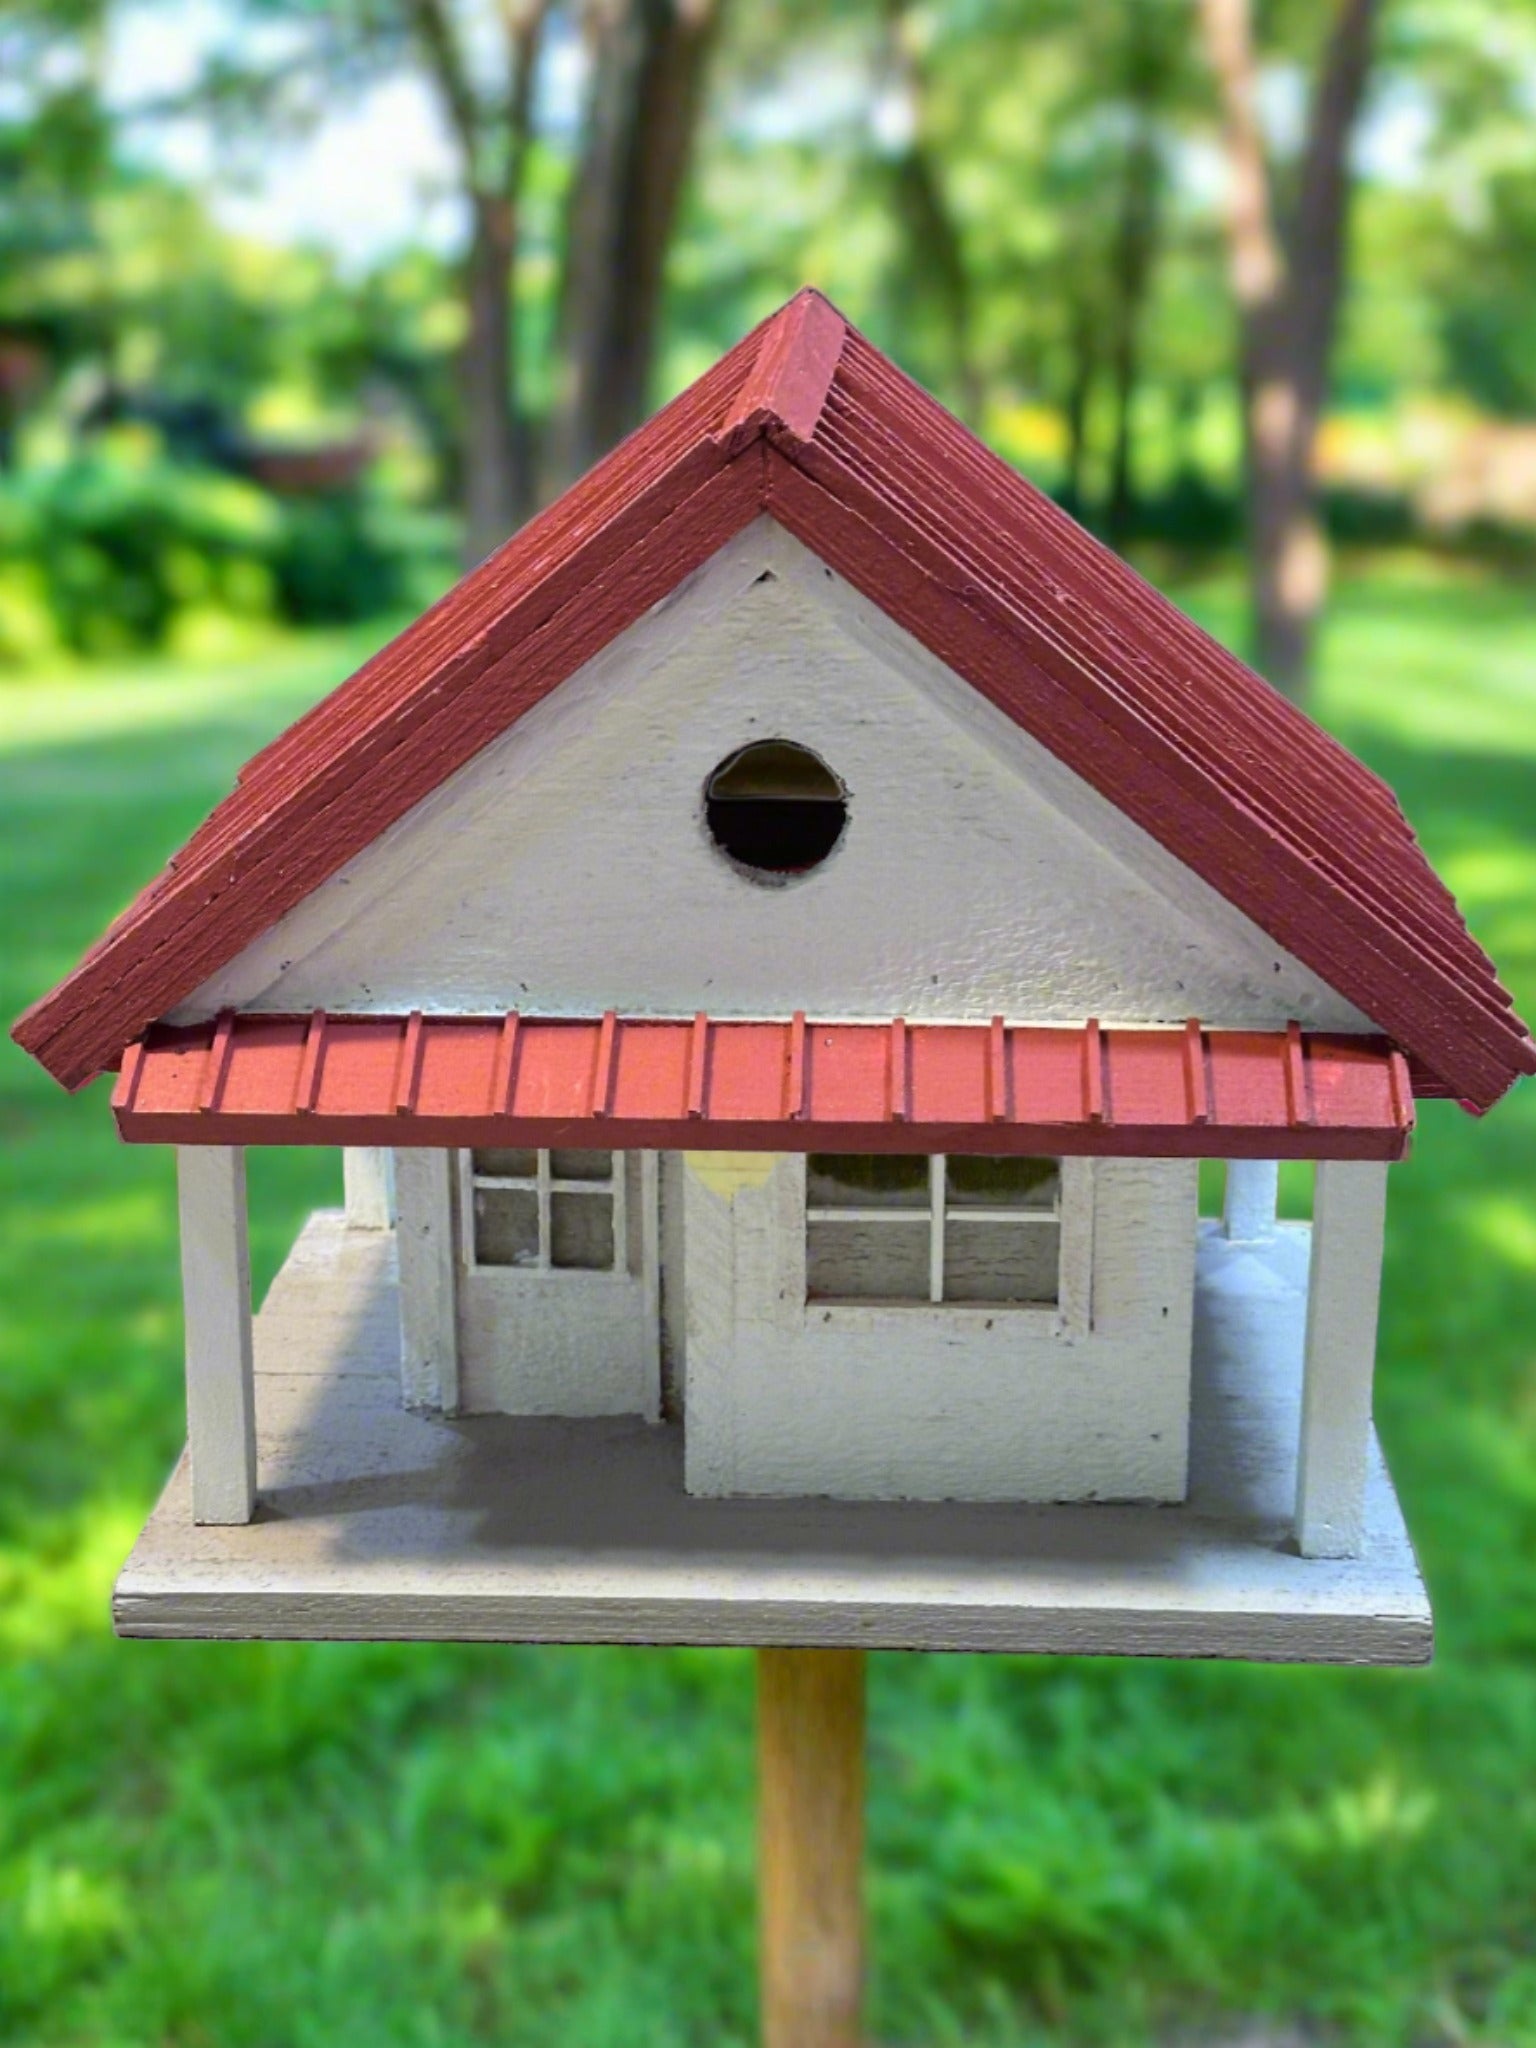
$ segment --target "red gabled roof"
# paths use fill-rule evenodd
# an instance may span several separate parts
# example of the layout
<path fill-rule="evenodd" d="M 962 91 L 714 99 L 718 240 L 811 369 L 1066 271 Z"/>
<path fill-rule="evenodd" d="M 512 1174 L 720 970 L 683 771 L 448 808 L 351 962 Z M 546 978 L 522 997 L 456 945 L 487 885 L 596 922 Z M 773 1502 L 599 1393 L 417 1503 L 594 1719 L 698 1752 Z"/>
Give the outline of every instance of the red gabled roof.
<path fill-rule="evenodd" d="M 247 766 L 234 791 L 61 985 L 24 1015 L 14 1034 L 64 1084 L 82 1084 L 629 625 L 761 512 L 771 515 L 1376 1023 L 1410 1057 L 1421 1092 L 1448 1092 L 1484 1109 L 1536 1061 L 1536 1047 L 1383 783 L 984 446 L 812 292 L 802 292 Z"/>
<path fill-rule="evenodd" d="M 1007 1026 L 1002 1018 L 965 1025 L 713 1019 L 600 1018 L 331 1016 L 319 1010 L 306 1017 L 226 1012 L 199 1025 L 158 1026 L 126 1052 L 112 1104 L 124 1140 L 156 1143 L 931 1152 L 1169 1157 L 1402 1158 L 1414 1123 L 1405 1057 L 1372 1038 L 1285 1031 L 1205 1031 L 1193 1018 L 1181 1029 Z"/>

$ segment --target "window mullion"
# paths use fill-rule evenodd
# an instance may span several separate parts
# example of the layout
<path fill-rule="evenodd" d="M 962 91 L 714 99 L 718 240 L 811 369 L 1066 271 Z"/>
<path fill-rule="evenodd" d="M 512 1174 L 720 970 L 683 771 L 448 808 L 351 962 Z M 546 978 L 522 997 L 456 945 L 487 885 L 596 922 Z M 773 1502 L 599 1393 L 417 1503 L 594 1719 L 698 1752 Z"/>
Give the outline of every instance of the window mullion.
<path fill-rule="evenodd" d="M 929 1158 L 930 1242 L 929 1298 L 932 1303 L 940 1303 L 944 1299 L 946 1156 L 935 1154 Z"/>
<path fill-rule="evenodd" d="M 552 1272 L 551 1157 L 549 1151 L 540 1148 L 536 1155 L 536 1183 L 538 1210 L 538 1272 L 544 1273 Z"/>
<path fill-rule="evenodd" d="M 611 1154 L 610 1194 L 613 1243 L 612 1271 L 619 1273 L 627 1271 L 627 1153 L 615 1149 Z"/>
<path fill-rule="evenodd" d="M 478 1225 L 476 1194 L 476 1177 L 473 1166 L 473 1152 L 466 1148 L 458 1153 L 461 1225 L 461 1252 L 463 1263 L 468 1270 L 474 1270 L 478 1263 L 477 1241 Z"/>

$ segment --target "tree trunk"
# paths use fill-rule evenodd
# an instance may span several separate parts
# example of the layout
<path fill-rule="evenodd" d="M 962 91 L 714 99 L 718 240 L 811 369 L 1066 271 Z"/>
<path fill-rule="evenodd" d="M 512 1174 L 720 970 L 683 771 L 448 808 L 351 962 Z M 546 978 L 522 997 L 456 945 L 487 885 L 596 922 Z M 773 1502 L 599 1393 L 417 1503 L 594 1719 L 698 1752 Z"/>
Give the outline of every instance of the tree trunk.
<path fill-rule="evenodd" d="M 1303 702 L 1309 686 L 1317 622 L 1328 591 L 1327 545 L 1317 506 L 1312 465 L 1320 410 L 1307 396 L 1294 337 L 1282 328 L 1273 338 L 1261 328 L 1245 351 L 1244 386 L 1245 488 L 1254 651 L 1257 668 L 1284 694 Z"/>
<path fill-rule="evenodd" d="M 910 135 L 891 165 L 891 203 L 898 229 L 898 252 L 891 279 L 895 327 L 910 321 L 915 303 L 936 303 L 944 325 L 947 359 L 942 370 L 955 388 L 963 415 L 973 428 L 980 427 L 984 393 L 973 350 L 973 306 L 970 279 L 960 227 L 947 197 L 940 167 L 943 150 L 932 140 L 929 77 L 916 10 L 905 0 L 886 0 L 888 90 L 899 96 Z"/>
<path fill-rule="evenodd" d="M 562 333 L 564 388 L 552 439 L 551 484 L 558 489 L 587 468 L 644 418 L 647 410 L 665 264 L 696 136 L 707 64 L 723 0 L 614 0 L 600 19 L 585 140 L 569 207 Z"/>
<path fill-rule="evenodd" d="M 532 508 L 531 475 L 521 443 L 514 295 L 522 188 L 532 136 L 535 76 L 549 0 L 508 0 L 501 11 L 505 69 L 505 92 L 487 95 L 478 89 L 455 19 L 445 0 L 406 0 L 412 31 L 459 155 L 471 233 L 462 271 L 466 332 L 461 361 L 461 454 L 459 476 L 464 514 L 464 553 L 471 566 L 503 543 Z"/>
<path fill-rule="evenodd" d="M 465 294 L 468 325 L 462 360 L 464 551 L 468 564 L 477 563 L 515 531 L 525 513 L 518 447 L 513 345 L 513 276 L 515 256 L 515 210 L 503 195 L 479 193 L 472 197 L 472 233 L 465 269 Z"/>
<path fill-rule="evenodd" d="M 1229 180 L 1228 230 L 1231 274 L 1241 322 L 1246 488 L 1256 665 L 1284 693 L 1300 700 L 1308 686 L 1316 625 L 1326 592 L 1327 554 L 1316 501 L 1314 458 L 1343 281 L 1350 186 L 1348 152 L 1369 72 L 1377 0 L 1337 0 L 1336 17 L 1316 85 L 1294 214 L 1283 237 L 1278 227 L 1257 107 L 1257 62 L 1248 0 L 1201 0 L 1207 48 L 1221 95 Z"/>

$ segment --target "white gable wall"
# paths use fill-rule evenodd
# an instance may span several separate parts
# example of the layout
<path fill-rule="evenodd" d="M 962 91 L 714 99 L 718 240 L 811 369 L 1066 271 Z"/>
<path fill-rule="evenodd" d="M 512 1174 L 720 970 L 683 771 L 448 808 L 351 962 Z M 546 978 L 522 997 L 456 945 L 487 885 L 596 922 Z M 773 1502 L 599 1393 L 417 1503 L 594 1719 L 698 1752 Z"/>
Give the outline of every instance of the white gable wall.
<path fill-rule="evenodd" d="M 644 1012 L 934 1019 L 1006 1016 L 1013 1021 L 1177 1021 L 1196 1014 L 1210 1026 L 1369 1029 L 1362 1015 L 776 525 L 763 518 L 210 981 L 174 1014 L 185 1021 L 227 1006 L 286 1011 Z M 814 748 L 850 790 L 849 827 L 819 870 L 778 887 L 744 878 L 711 844 L 703 817 L 703 785 L 716 764 L 748 740 L 780 736 Z"/>

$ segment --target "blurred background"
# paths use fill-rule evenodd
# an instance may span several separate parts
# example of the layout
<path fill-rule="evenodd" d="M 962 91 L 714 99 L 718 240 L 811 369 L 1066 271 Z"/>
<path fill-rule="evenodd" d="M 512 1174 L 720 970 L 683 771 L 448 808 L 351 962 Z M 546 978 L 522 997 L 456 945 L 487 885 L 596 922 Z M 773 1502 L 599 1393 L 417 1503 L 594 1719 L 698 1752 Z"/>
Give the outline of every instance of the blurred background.
<path fill-rule="evenodd" d="M 1529 0 L 0 0 L 0 1004 L 8 1018 L 54 981 L 269 737 L 795 287 L 812 281 L 959 415 L 1386 774 L 1529 1017 L 1536 1002 L 1536 22 Z M 0 2041 L 127 2048 L 732 2043 L 753 2039 L 752 1667 L 738 1653 L 115 1644 L 108 1589 L 182 1437 L 173 1184 L 168 1159 L 114 1145 L 100 1087 L 70 1102 L 7 1043 L 0 1070 Z M 1440 1659 L 1427 1675 L 887 1656 L 872 1661 L 873 2038 L 888 2043 L 1536 2044 L 1536 1088 L 1482 1123 L 1426 1104 L 1413 1161 L 1395 1174 L 1377 1410 L 1438 1611 Z M 339 1175 L 334 1155 L 251 1155 L 257 1286 Z"/>

